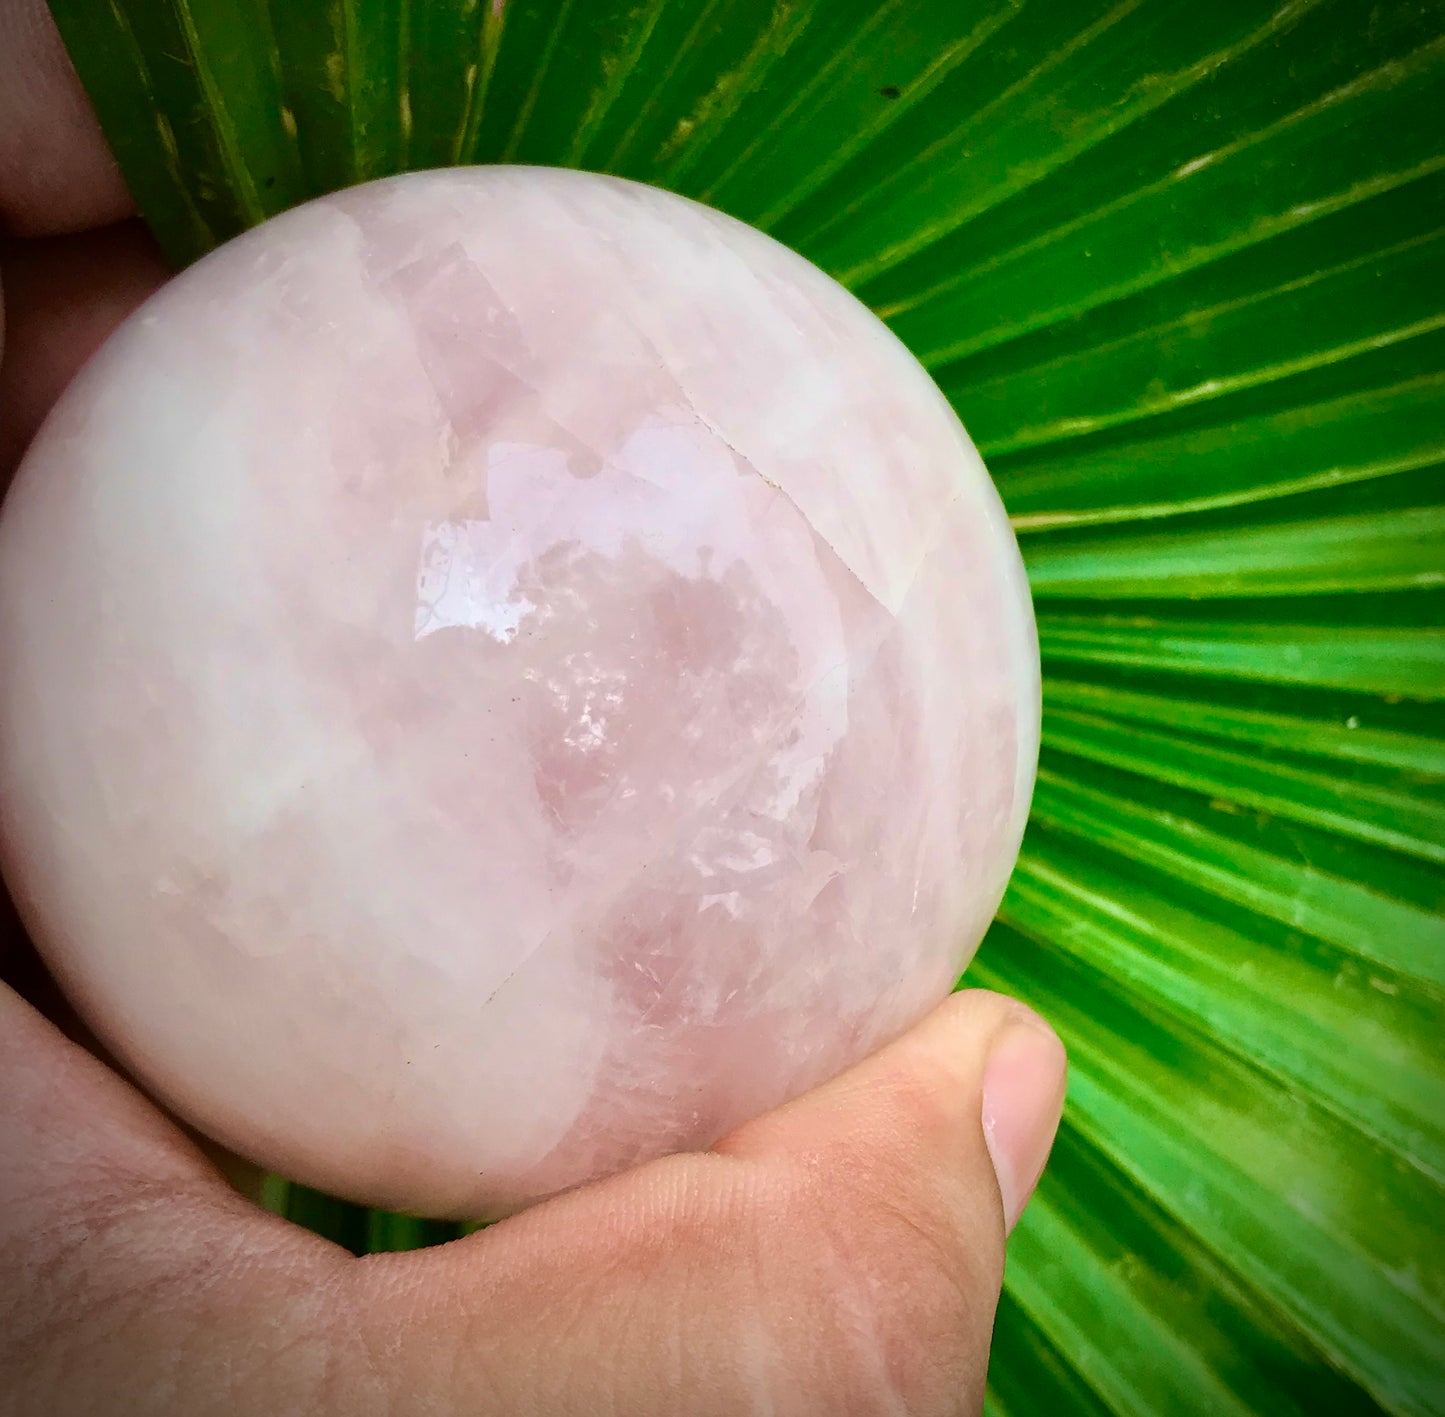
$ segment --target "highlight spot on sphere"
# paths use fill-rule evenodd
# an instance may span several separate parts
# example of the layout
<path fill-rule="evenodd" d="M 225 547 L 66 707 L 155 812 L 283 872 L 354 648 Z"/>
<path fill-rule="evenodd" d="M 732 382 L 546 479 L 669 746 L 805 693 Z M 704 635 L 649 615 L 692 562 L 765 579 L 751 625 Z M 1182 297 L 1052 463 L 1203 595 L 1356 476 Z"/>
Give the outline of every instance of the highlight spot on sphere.
<path fill-rule="evenodd" d="M 218 1141 L 292 1178 L 368 1203 L 436 1215 L 492 1215 L 669 1150 L 700 1146 L 854 1062 L 919 1017 L 951 988 L 995 910 L 1019 845 L 1037 757 L 1039 680 L 1033 621 L 1018 551 L 992 485 L 956 417 L 921 367 L 860 303 L 800 257 L 732 219 L 664 192 L 600 176 L 513 167 L 414 174 L 334 194 L 269 222 L 188 269 L 125 323 L 66 393 L 28 455 L 0 516 L 0 860 L 41 952 L 98 1034 L 157 1097 Z"/>

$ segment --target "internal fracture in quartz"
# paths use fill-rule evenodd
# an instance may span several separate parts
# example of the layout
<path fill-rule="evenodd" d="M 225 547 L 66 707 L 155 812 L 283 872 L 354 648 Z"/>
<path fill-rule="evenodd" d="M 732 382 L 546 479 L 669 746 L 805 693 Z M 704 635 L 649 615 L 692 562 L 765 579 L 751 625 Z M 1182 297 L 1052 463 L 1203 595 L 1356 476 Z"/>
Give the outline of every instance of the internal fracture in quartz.
<path fill-rule="evenodd" d="M 904 1028 L 948 991 L 992 916 L 1018 848 L 1038 745 L 1038 651 L 1018 552 L 991 484 L 956 418 L 924 372 L 871 314 L 804 260 L 729 218 L 653 189 L 580 173 L 508 168 L 413 175 L 337 194 L 271 221 L 182 274 L 126 324 L 69 390 L 29 454 L 0 518 L 0 841 L 7 878 L 48 962 L 100 1036 L 155 1095 L 216 1139 L 288 1176 L 371 1203 L 451 1216 L 497 1213 L 669 1149 L 707 1145 L 735 1125 L 831 1075 Z"/>

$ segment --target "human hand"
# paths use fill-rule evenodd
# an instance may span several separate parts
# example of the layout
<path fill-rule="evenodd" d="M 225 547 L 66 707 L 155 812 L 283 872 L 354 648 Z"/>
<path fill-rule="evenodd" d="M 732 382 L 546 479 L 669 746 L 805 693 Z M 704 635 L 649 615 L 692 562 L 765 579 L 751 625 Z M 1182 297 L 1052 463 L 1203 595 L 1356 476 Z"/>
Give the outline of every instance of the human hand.
<path fill-rule="evenodd" d="M 81 1037 L 14 932 L 0 932 L 0 1014 L 0 1414 L 451 1413 L 724 1417 L 968 1413 L 980 1408 L 1007 1231 L 1024 1205 L 1053 1138 L 1063 1087 L 1063 1049 L 1044 1023 L 1019 1005 L 979 990 L 954 997 L 905 1037 L 831 1084 L 738 1130 L 707 1153 L 674 1156 L 574 1192 L 442 1249 L 358 1259 L 251 1204 L 183 1131 L 56 1024 Z M 0 380 L 0 487 L 49 404 L 85 357 L 168 274 L 152 243 L 128 215 L 126 193 L 39 0 L 0 0 L 0 221 L 18 235 L 0 248 L 8 324 Z"/>

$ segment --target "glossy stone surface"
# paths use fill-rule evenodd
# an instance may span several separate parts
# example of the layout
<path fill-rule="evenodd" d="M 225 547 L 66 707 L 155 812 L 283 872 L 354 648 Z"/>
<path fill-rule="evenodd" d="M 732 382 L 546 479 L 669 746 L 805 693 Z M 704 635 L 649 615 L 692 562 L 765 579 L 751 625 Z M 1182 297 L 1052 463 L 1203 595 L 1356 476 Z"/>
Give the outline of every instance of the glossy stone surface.
<path fill-rule="evenodd" d="M 598 177 L 514 167 L 418 175 L 352 190 L 292 212 L 226 247 L 175 280 L 122 328 L 70 389 L 31 450 L 0 516 L 0 838 L 6 875 L 46 957 L 100 1036 L 157 1096 L 216 1139 L 291 1177 L 374 1204 L 448 1215 L 492 1214 L 673 1148 L 700 1145 L 853 1062 L 922 1014 L 949 989 L 990 920 L 1015 857 L 1032 783 L 1038 736 L 1038 654 L 1019 554 L 991 484 L 956 418 L 919 366 L 860 304 L 796 255 L 725 217 L 657 191 Z"/>

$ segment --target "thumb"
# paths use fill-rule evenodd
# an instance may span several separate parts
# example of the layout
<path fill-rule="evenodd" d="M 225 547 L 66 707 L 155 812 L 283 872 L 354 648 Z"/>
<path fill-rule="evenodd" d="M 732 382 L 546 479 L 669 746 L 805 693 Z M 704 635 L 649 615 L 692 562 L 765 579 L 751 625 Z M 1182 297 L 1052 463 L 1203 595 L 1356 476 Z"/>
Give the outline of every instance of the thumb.
<path fill-rule="evenodd" d="M 871 1274 L 881 1346 L 897 1355 L 893 1377 L 908 1412 L 968 1412 L 981 1407 L 994 1314 L 1002 1282 L 1005 1239 L 1020 1217 L 1045 1165 L 1060 1119 L 1066 1080 L 1066 1052 L 1053 1030 L 1033 1011 L 1002 996 L 982 990 L 956 994 L 903 1037 L 839 1079 L 736 1131 L 716 1149 L 786 1174 L 807 1176 L 813 1217 L 846 1237 L 852 1264 Z M 911 1384 L 927 1374 L 947 1373 L 949 1391 L 932 1398 Z"/>
<path fill-rule="evenodd" d="M 1034 1013 L 996 994 L 975 990 L 954 996 L 910 1032 L 840 1078 L 733 1132 L 710 1152 L 670 1157 L 548 1202 L 455 1246 L 411 1256 L 377 1257 L 367 1271 L 366 1328 L 385 1333 L 396 1390 L 413 1396 L 451 1375 L 437 1410 L 485 1409 L 527 1413 L 736 1414 L 767 1411 L 777 1417 L 957 1414 L 981 1409 L 1007 1229 L 1021 1212 L 1052 1143 L 1064 1091 L 1065 1053 L 1055 1034 Z M 475 1361 L 482 1320 L 506 1369 Z"/>
<path fill-rule="evenodd" d="M 973 1227 L 992 1217 L 999 1242 L 1016 1224 L 1043 1170 L 1060 1120 L 1066 1077 L 1066 1054 L 1056 1034 L 1039 1015 L 1018 1002 L 984 989 L 956 993 L 905 1036 L 832 1082 L 736 1130 L 713 1148 L 722 1154 L 824 1167 L 835 1184 L 880 1185 L 885 1179 L 898 1182 L 898 1195 L 911 1195 L 915 1186 L 931 1176 L 967 1203 Z"/>

